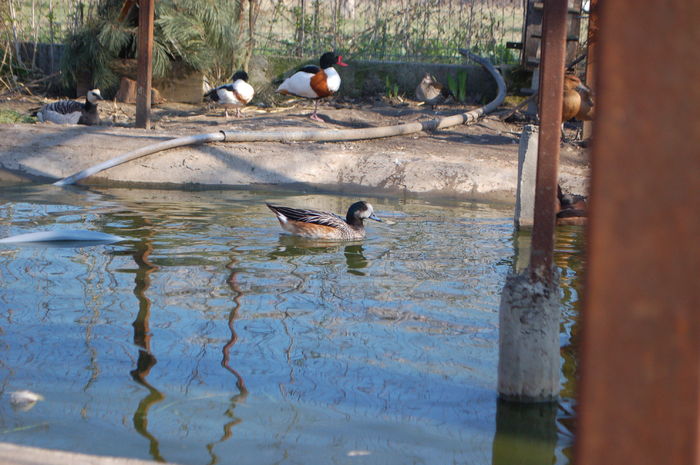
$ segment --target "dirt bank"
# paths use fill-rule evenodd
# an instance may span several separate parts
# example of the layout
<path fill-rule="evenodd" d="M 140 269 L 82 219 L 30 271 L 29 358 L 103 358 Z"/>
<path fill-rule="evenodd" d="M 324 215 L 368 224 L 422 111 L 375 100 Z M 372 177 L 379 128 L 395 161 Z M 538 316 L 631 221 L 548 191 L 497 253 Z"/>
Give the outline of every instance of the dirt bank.
<path fill-rule="evenodd" d="M 151 155 L 108 170 L 85 180 L 85 184 L 117 184 L 130 183 L 163 186 L 189 184 L 208 186 L 296 185 L 315 186 L 338 192 L 375 192 L 446 196 L 479 200 L 514 201 L 520 126 L 504 123 L 494 117 L 488 117 L 475 125 L 450 128 L 435 132 L 358 142 L 246 143 L 219 143 L 176 149 Z M 171 138 L 227 130 L 275 130 L 308 128 L 341 129 L 391 125 L 430 119 L 466 111 L 465 106 L 447 106 L 434 110 L 411 102 L 395 103 L 379 100 L 370 103 L 346 100 L 322 105 L 319 111 L 327 123 L 318 123 L 306 118 L 311 108 L 305 101 L 281 109 L 247 108 L 243 118 L 226 120 L 221 109 L 197 105 L 165 104 L 153 110 L 153 130 L 133 129 L 133 105 L 107 103 L 100 106 L 103 123 L 100 127 L 60 126 L 47 123 L 0 125 L 0 168 L 15 174 L 53 180 L 61 178 L 134 149 Z M 560 175 L 564 189 L 584 193 L 588 174 L 587 152 L 577 147 L 563 146 Z M 35 99 L 0 102 L 0 107 L 25 112 L 41 103 Z"/>

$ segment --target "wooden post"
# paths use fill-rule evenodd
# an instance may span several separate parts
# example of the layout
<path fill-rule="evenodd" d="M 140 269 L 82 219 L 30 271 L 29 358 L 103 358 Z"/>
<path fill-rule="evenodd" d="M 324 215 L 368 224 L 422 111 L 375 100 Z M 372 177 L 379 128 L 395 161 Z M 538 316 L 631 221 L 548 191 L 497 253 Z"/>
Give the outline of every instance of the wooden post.
<path fill-rule="evenodd" d="M 700 287 L 697 279 L 700 268 L 700 223 L 698 194 L 700 190 L 700 87 L 696 84 L 700 75 L 700 3 L 696 0 L 672 0 L 642 5 L 634 0 L 607 0 L 599 2 L 599 24 L 596 69 L 597 112 L 592 147 L 592 170 L 587 255 L 587 283 L 584 297 L 579 414 L 574 463 L 581 465 L 619 464 L 652 465 L 700 465 Z"/>
<path fill-rule="evenodd" d="M 137 93 L 136 116 L 136 127 L 150 129 L 151 86 L 152 78 L 152 60 L 155 0 L 139 0 L 138 50 L 137 71 Z"/>
<path fill-rule="evenodd" d="M 498 389 L 501 399 L 523 402 L 552 402 L 558 397 L 560 372 L 559 333 L 560 310 L 557 277 L 552 267 L 553 258 L 556 190 L 557 182 L 567 21 L 567 0 L 552 0 L 545 2 L 543 32 L 542 66 L 540 88 L 540 128 L 537 158 L 534 219 L 530 266 L 523 274 L 509 276 L 503 289 L 499 312 L 499 346 Z"/>
<path fill-rule="evenodd" d="M 552 262 L 554 243 L 555 209 L 557 189 L 563 94 L 563 77 L 565 64 L 568 2 L 564 0 L 550 0 L 545 3 L 543 22 L 542 55 L 540 82 L 540 129 L 538 145 L 537 177 L 535 195 L 535 208 L 530 266 L 532 273 L 548 280 L 552 278 Z"/>

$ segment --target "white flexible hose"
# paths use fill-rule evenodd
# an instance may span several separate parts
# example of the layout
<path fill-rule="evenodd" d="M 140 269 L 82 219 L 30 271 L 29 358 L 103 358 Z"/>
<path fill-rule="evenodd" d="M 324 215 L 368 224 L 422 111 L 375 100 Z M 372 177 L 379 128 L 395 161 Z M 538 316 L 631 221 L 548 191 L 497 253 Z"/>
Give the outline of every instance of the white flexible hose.
<path fill-rule="evenodd" d="M 496 98 L 484 106 L 468 112 L 422 122 L 418 122 L 382 127 L 339 130 L 326 129 L 268 131 L 223 131 L 179 138 L 151 145 L 131 151 L 55 182 L 54 185 L 68 185 L 107 169 L 150 154 L 177 147 L 213 142 L 308 141 L 331 141 L 373 139 L 402 135 L 451 127 L 461 124 L 470 124 L 476 122 L 480 117 L 493 111 L 503 102 L 506 94 L 505 81 L 489 60 L 473 54 L 467 50 L 459 49 L 461 53 L 485 67 L 497 82 L 498 90 Z"/>

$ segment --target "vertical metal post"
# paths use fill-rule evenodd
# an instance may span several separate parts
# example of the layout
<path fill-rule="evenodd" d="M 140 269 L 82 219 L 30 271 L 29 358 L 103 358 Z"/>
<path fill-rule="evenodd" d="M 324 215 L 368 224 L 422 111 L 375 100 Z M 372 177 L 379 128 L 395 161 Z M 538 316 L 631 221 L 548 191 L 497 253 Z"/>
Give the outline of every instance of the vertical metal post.
<path fill-rule="evenodd" d="M 137 71 L 136 119 L 136 127 L 150 129 L 151 86 L 152 76 L 152 58 L 154 27 L 154 18 L 155 0 L 139 0 L 138 50 Z"/>
<path fill-rule="evenodd" d="M 700 190 L 700 113 L 696 110 L 700 97 L 700 3 L 696 0 L 671 0 L 643 5 L 633 0 L 607 0 L 599 2 L 599 27 L 596 69 L 597 109 L 593 140 L 587 282 L 582 332 L 579 418 L 574 462 L 579 465 L 619 464 L 652 465 L 677 465 L 700 464 L 700 289 L 697 278 L 700 267 L 700 222 L 698 194 Z M 620 63 L 621 56 L 629 66 Z"/>
<path fill-rule="evenodd" d="M 546 0 L 544 6 L 543 27 L 541 53 L 540 91 L 539 95 L 540 127 L 538 147 L 537 176 L 535 192 L 535 205 L 530 268 L 533 275 L 540 276 L 549 282 L 552 277 L 552 262 L 554 243 L 556 189 L 558 178 L 558 173 L 563 93 L 563 76 L 565 64 L 568 2 L 564 0 Z"/>
<path fill-rule="evenodd" d="M 591 0 L 589 8 L 588 33 L 587 36 L 588 45 L 587 49 L 586 70 L 585 81 L 587 86 L 593 89 L 595 95 L 595 73 L 596 51 L 598 24 L 598 0 Z M 583 140 L 586 140 L 590 138 L 592 131 L 592 121 L 583 121 Z"/>

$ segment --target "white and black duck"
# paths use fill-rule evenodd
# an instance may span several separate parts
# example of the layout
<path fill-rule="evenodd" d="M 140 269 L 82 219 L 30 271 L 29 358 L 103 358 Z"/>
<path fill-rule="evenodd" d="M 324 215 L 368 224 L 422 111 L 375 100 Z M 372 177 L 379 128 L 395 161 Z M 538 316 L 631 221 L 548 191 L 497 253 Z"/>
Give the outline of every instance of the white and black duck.
<path fill-rule="evenodd" d="M 319 62 L 320 66 L 310 65 L 305 66 L 283 81 L 276 92 L 286 95 L 293 95 L 308 98 L 314 100 L 314 110 L 310 117 L 311 119 L 322 122 L 324 120 L 317 115 L 318 103 L 319 99 L 328 97 L 338 91 L 341 83 L 340 76 L 333 66 L 336 64 L 343 67 L 348 65 L 342 61 L 342 56 L 337 55 L 333 52 L 326 52 L 320 58 Z"/>
<path fill-rule="evenodd" d="M 48 104 L 43 105 L 36 115 L 39 122 L 51 122 L 59 124 L 69 124 L 100 125 L 100 120 L 97 102 L 103 99 L 99 89 L 93 89 L 87 92 L 85 103 L 73 100 L 62 100 Z"/>
<path fill-rule="evenodd" d="M 251 101 L 254 95 L 254 88 L 248 82 L 248 74 L 244 71 L 238 71 L 232 77 L 232 82 L 229 84 L 222 85 L 215 88 L 206 93 L 204 97 L 224 107 L 226 119 L 228 116 L 228 107 L 236 107 L 236 117 L 241 117 L 241 109 Z"/>

